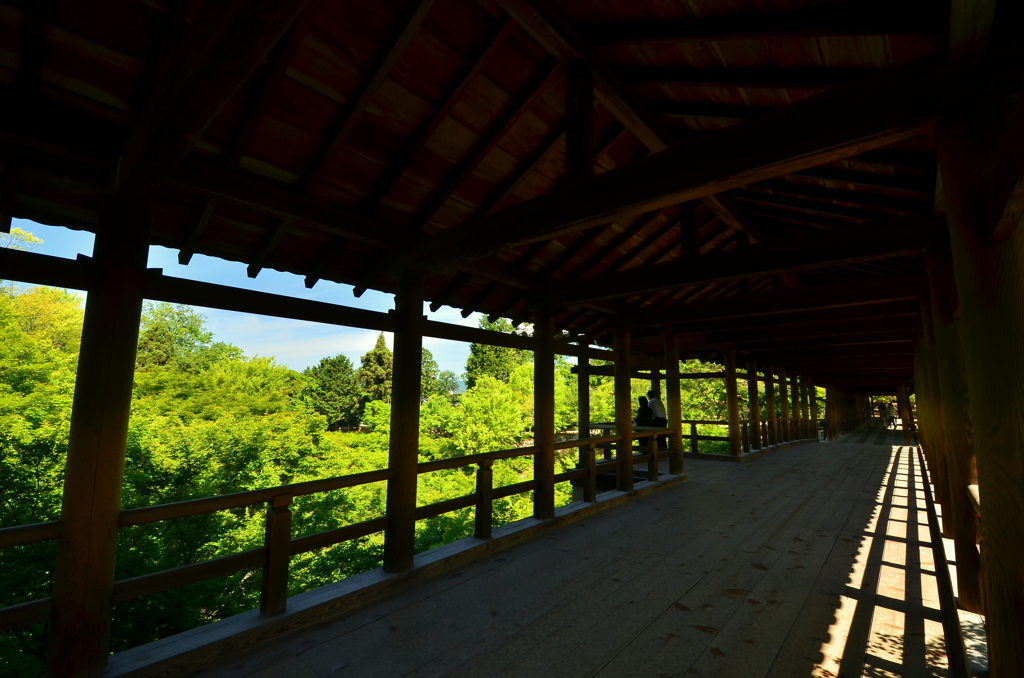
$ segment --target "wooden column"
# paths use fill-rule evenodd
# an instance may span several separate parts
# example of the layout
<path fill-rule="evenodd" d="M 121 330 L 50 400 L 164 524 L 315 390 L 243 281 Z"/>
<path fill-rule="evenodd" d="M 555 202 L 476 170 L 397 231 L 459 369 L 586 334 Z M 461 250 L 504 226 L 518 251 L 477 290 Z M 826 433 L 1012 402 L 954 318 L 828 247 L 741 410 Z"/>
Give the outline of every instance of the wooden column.
<path fill-rule="evenodd" d="M 779 443 L 779 438 L 778 421 L 776 409 L 775 386 L 775 379 L 773 367 L 769 364 L 765 369 L 765 382 L 766 404 L 767 413 L 769 424 L 769 443 L 774 445 Z"/>
<path fill-rule="evenodd" d="M 548 308 L 538 309 L 534 332 L 536 343 L 534 358 L 534 445 L 536 449 L 534 456 L 534 476 L 536 480 L 536 488 L 534 492 L 534 517 L 541 519 L 554 519 L 554 493 L 555 395 L 554 372 L 555 347 L 553 315 Z"/>
<path fill-rule="evenodd" d="M 943 516 L 950 513 L 946 472 L 947 461 L 945 427 L 942 405 L 943 396 L 936 357 L 935 333 L 930 300 L 926 298 L 921 302 L 922 340 L 918 347 L 921 358 L 921 371 L 919 375 L 919 389 L 927 395 L 924 402 L 927 406 L 927 443 L 924 447 L 934 486 L 936 504 L 941 505 Z M 951 538 L 952 534 L 949 521 L 943 523 L 943 536 Z"/>
<path fill-rule="evenodd" d="M 400 274 L 395 295 L 395 323 L 389 457 L 389 467 L 395 475 L 388 481 L 386 510 L 389 521 L 385 533 L 383 569 L 388 572 L 405 572 L 414 566 L 415 540 L 415 520 L 421 391 L 423 300 L 422 274 L 411 271 Z"/>
<path fill-rule="evenodd" d="M 986 620 L 991 678 L 1024 676 L 1024 532 L 1024 388 L 1024 285 L 1024 228 L 995 234 L 992 222 L 981 217 L 1004 212 L 987 192 L 994 180 L 1002 182 L 1006 176 L 988 176 L 983 161 L 1004 144 L 1001 134 L 992 135 L 990 146 L 975 147 L 974 143 L 992 131 L 988 117 L 942 121 L 938 136 L 940 171 L 947 202 L 947 212 L 960 314 L 960 325 L 972 417 L 984 542 Z"/>
<path fill-rule="evenodd" d="M 578 361 L 577 368 L 578 394 L 578 438 L 590 437 L 590 396 L 589 357 L 583 355 L 588 344 L 584 339 L 578 342 L 581 349 L 581 356 Z M 584 461 L 584 451 L 581 447 L 579 451 L 579 465 L 582 466 Z"/>
<path fill-rule="evenodd" d="M 725 381 L 727 400 L 728 432 L 730 452 L 733 457 L 738 458 L 742 455 L 742 445 L 739 418 L 738 395 L 736 377 L 736 358 L 735 349 L 731 347 L 723 352 L 725 365 Z"/>
<path fill-rule="evenodd" d="M 566 163 L 566 182 L 575 183 L 593 176 L 594 150 L 594 99 L 593 74 L 590 67 L 580 62 L 571 62 L 566 65 L 566 124 L 565 141 Z"/>
<path fill-rule="evenodd" d="M 818 415 L 817 392 L 813 376 L 808 376 L 807 380 L 809 411 L 809 437 L 815 440 L 819 440 L 818 431 Z"/>
<path fill-rule="evenodd" d="M 926 262 L 932 311 L 931 318 L 935 341 L 939 382 L 942 394 L 941 407 L 945 438 L 945 475 L 948 491 L 943 516 L 944 529 L 954 540 L 956 554 L 958 589 L 961 607 L 977 613 L 985 612 L 981 591 L 979 555 L 976 546 L 978 537 L 967 491 L 968 485 L 976 483 L 974 433 L 971 403 L 973 394 L 969 389 L 965 365 L 965 357 L 960 331 L 961 322 L 952 319 L 956 301 L 951 262 L 940 253 L 928 253 Z"/>
<path fill-rule="evenodd" d="M 807 375 L 800 375 L 800 424 L 805 438 L 811 437 L 811 426 L 810 395 L 810 389 L 808 386 Z"/>
<path fill-rule="evenodd" d="M 56 555 L 49 665 L 49 676 L 71 677 L 99 675 L 108 660 L 114 575 L 125 456 L 150 227 L 149 202 L 138 196 L 113 197 L 103 215 L 94 245 L 93 264 L 97 277 L 87 296 L 71 417 L 61 513 L 63 528 Z"/>
<path fill-rule="evenodd" d="M 674 430 L 670 437 L 671 453 L 669 460 L 669 472 L 674 475 L 685 476 L 681 415 L 681 386 L 679 361 L 678 338 L 673 334 L 665 334 L 664 339 L 665 346 L 666 374 L 666 408 L 668 423 Z"/>
<path fill-rule="evenodd" d="M 792 440 L 791 429 L 789 418 L 789 402 L 787 378 L 786 370 L 779 370 L 778 378 L 779 388 L 779 399 L 781 406 L 781 415 L 782 421 L 780 425 L 780 439 L 784 442 L 788 442 Z"/>
<path fill-rule="evenodd" d="M 630 348 L 630 330 L 624 327 L 616 327 L 614 331 L 615 370 L 614 375 L 615 413 L 616 432 L 621 436 L 616 448 L 616 456 L 620 464 L 618 475 L 618 490 L 629 491 L 633 490 L 632 445 L 632 410 Z"/>
<path fill-rule="evenodd" d="M 910 445 L 912 441 L 911 437 L 910 414 L 910 406 L 907 393 L 906 382 L 899 382 L 897 397 L 899 414 L 904 445 Z"/>
<path fill-rule="evenodd" d="M 755 449 L 762 449 L 761 434 L 760 402 L 758 389 L 757 364 L 755 360 L 748 360 L 747 364 L 748 378 L 749 404 L 752 436 L 751 434 L 751 446 Z"/>

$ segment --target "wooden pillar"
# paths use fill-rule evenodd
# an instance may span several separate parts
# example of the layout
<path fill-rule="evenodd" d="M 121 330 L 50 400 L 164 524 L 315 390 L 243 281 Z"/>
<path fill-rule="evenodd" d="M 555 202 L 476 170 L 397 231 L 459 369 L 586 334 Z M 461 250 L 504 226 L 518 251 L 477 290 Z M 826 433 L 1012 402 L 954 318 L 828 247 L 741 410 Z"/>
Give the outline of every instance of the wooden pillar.
<path fill-rule="evenodd" d="M 773 367 L 769 364 L 765 369 L 765 382 L 766 404 L 767 414 L 769 422 L 769 443 L 774 445 L 779 443 L 778 419 L 776 409 L 775 386 L 775 377 Z"/>
<path fill-rule="evenodd" d="M 548 308 L 538 309 L 534 332 L 536 343 L 534 358 L 534 476 L 537 484 L 534 493 L 534 517 L 541 519 L 554 519 L 554 493 L 555 395 L 554 372 L 555 347 L 553 315 Z"/>
<path fill-rule="evenodd" d="M 961 321 L 953 320 L 952 310 L 956 304 L 951 262 L 940 253 L 928 253 L 926 261 L 932 311 L 931 318 L 935 341 L 938 375 L 942 396 L 941 407 L 945 438 L 945 478 L 948 490 L 943 515 L 944 530 L 954 541 L 956 555 L 958 588 L 961 607 L 977 613 L 984 613 L 980 577 L 980 561 L 976 545 L 978 537 L 967 491 L 968 485 L 976 482 L 975 465 L 974 430 L 971 407 L 972 395 L 968 386 L 964 351 L 960 331 Z"/>
<path fill-rule="evenodd" d="M 928 394 L 925 402 L 928 406 L 926 423 L 930 425 L 927 432 L 928 443 L 924 448 L 929 465 L 935 491 L 935 500 L 942 508 L 943 516 L 950 513 L 946 472 L 947 461 L 945 427 L 942 405 L 943 396 L 937 363 L 934 325 L 930 300 L 926 298 L 921 302 L 922 338 L 919 348 L 922 369 L 919 375 L 920 390 Z M 949 522 L 943 522 L 943 536 L 952 538 Z"/>
<path fill-rule="evenodd" d="M 621 436 L 616 448 L 616 457 L 620 463 L 618 475 L 618 490 L 631 491 L 633 487 L 632 446 L 632 410 L 630 348 L 630 330 L 624 327 L 615 327 L 614 334 L 615 368 L 614 373 L 615 416 L 616 431 Z"/>
<path fill-rule="evenodd" d="M 815 440 L 819 440 L 818 431 L 818 415 L 817 392 L 813 376 L 807 377 L 807 384 L 809 403 L 809 437 Z"/>
<path fill-rule="evenodd" d="M 904 445 L 910 445 L 912 441 L 911 436 L 911 425 L 910 412 L 911 410 L 908 398 L 906 383 L 901 381 L 898 386 L 897 400 Z"/>
<path fill-rule="evenodd" d="M 566 126 L 565 139 L 566 161 L 566 182 L 575 183 L 592 177 L 594 158 L 594 99 L 593 74 L 590 67 L 580 62 L 571 62 L 566 65 Z"/>
<path fill-rule="evenodd" d="M 811 438 L 811 425 L 809 413 L 809 393 L 808 380 L 806 375 L 801 375 L 799 379 L 800 383 L 800 402 L 801 424 L 802 437 L 805 439 Z"/>
<path fill-rule="evenodd" d="M 780 427 L 780 437 L 783 442 L 788 442 L 792 440 L 791 429 L 789 418 L 790 414 L 789 409 L 789 402 L 787 376 L 786 370 L 779 370 L 779 398 L 781 406 L 781 413 L 782 421 Z"/>
<path fill-rule="evenodd" d="M 93 264 L 97 278 L 90 289 L 86 302 L 70 427 L 61 512 L 62 535 L 58 543 L 55 567 L 49 665 L 49 676 L 71 677 L 99 675 L 108 659 L 112 598 L 125 456 L 150 227 L 148 200 L 135 196 L 112 197 L 95 238 Z"/>
<path fill-rule="evenodd" d="M 423 301 L 422 275 L 414 270 L 399 274 L 395 298 L 395 323 L 393 365 L 393 380 L 390 427 L 389 467 L 394 474 L 387 484 L 387 516 L 389 520 L 385 533 L 383 568 L 386 572 L 402 572 L 411 570 L 414 564 L 415 542 L 415 516 L 418 475 L 417 471 L 419 444 L 419 418 L 421 398 L 421 384 Z"/>
<path fill-rule="evenodd" d="M 987 115 L 978 119 L 945 120 L 939 125 L 938 144 L 941 177 L 946 197 L 952 255 L 959 303 L 961 336 L 969 391 L 982 517 L 987 638 L 990 675 L 995 678 L 1024 675 L 1024 534 L 1024 408 L 1024 389 L 1020 388 L 1024 367 L 1024 250 L 1024 230 L 1020 227 L 996 234 L 992 222 L 982 219 L 984 214 L 1000 216 L 1004 209 L 987 192 L 994 180 L 1001 182 L 1008 177 L 987 175 L 984 161 L 1004 144 L 1001 133 L 990 135 L 991 145 L 979 148 L 974 144 L 995 129 Z"/>
<path fill-rule="evenodd" d="M 589 357 L 585 355 L 588 344 L 584 339 L 578 342 L 581 351 L 581 355 L 578 361 L 577 368 L 578 394 L 578 438 L 590 437 L 590 392 Z M 582 466 L 584 462 L 584 448 L 579 448 L 579 465 Z"/>
<path fill-rule="evenodd" d="M 730 452 L 733 457 L 739 458 L 742 454 L 742 445 L 739 418 L 738 395 L 736 377 L 736 358 L 735 349 L 731 347 L 723 352 L 725 364 L 725 381 L 727 400 L 728 432 Z"/>
<path fill-rule="evenodd" d="M 678 342 L 677 337 L 673 334 L 666 334 L 664 337 L 666 368 L 666 408 L 668 423 L 674 430 L 670 437 L 671 453 L 669 460 L 669 472 L 674 475 L 685 476 L 681 413 L 681 387 Z"/>
<path fill-rule="evenodd" d="M 836 390 L 834 386 L 826 385 L 825 389 L 826 391 L 825 418 L 826 422 L 825 429 L 825 439 L 831 441 L 836 439 L 837 435 L 837 405 Z"/>
<path fill-rule="evenodd" d="M 748 379 L 749 403 L 752 436 L 751 437 L 751 446 L 755 449 L 762 449 L 762 445 L 760 407 L 760 401 L 758 388 L 757 367 L 756 361 L 749 359 L 747 363 Z"/>

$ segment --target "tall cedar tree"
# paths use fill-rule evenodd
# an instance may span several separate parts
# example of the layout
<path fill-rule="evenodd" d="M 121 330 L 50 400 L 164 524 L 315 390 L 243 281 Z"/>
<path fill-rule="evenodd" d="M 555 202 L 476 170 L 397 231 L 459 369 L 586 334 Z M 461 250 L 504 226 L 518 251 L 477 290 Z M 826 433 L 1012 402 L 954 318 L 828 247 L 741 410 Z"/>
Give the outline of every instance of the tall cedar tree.
<path fill-rule="evenodd" d="M 422 348 L 421 375 L 421 399 L 424 403 L 433 395 L 441 396 L 454 404 L 457 400 L 456 393 L 458 387 L 457 378 L 454 372 L 448 370 L 440 371 L 439 367 L 432 354 L 427 348 Z"/>
<path fill-rule="evenodd" d="M 330 430 L 357 426 L 361 415 L 360 385 L 351 361 L 344 355 L 340 355 L 321 359 L 318 365 L 306 369 L 303 373 L 308 379 L 302 393 L 310 405 L 316 412 L 327 417 Z"/>
<path fill-rule="evenodd" d="M 527 351 L 511 348 L 473 343 L 470 347 L 470 354 L 466 363 L 466 383 L 468 388 L 472 388 L 486 375 L 508 384 L 511 373 L 520 365 L 529 361 L 530 357 Z M 510 321 L 504 318 L 500 318 L 495 322 L 491 322 L 484 316 L 478 324 L 481 329 L 507 333 L 514 329 Z"/>
<path fill-rule="evenodd" d="M 377 400 L 390 403 L 392 389 L 393 355 L 386 345 L 383 333 L 379 333 L 375 347 L 361 358 L 361 366 L 356 374 L 359 383 L 365 396 L 369 400 Z"/>

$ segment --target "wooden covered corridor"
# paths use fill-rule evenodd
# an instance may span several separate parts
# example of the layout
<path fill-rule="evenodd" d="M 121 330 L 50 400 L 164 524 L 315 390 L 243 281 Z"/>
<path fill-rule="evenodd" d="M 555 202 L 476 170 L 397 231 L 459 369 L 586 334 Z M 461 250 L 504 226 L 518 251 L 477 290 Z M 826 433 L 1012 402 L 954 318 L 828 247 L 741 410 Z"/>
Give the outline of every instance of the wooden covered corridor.
<path fill-rule="evenodd" d="M 492 500 L 528 494 L 538 539 L 464 567 L 463 583 L 444 577 L 338 622 L 264 650 L 299 675 L 407 675 L 551 673 L 708 673 L 728 665 L 735 675 L 928 674 L 957 636 L 927 556 L 936 525 L 921 523 L 922 464 L 928 465 L 945 536 L 955 543 L 959 607 L 985 615 L 992 678 L 1024 676 L 1024 214 L 1024 4 L 1014 0 L 677 0 L 89 0 L 0 0 L 0 231 L 15 217 L 95 233 L 93 254 L 72 260 L 1 248 L 0 279 L 88 291 L 58 519 L 0 527 L 0 549 L 56 543 L 48 594 L 0 607 L 0 632 L 45 626 L 50 677 L 99 678 L 156 649 L 146 646 L 110 657 L 113 605 L 230 573 L 261 572 L 260 608 L 180 635 L 230 644 L 232 624 L 285 628 L 304 599 L 288 596 L 292 556 L 382 533 L 382 579 L 418 577 L 417 522 L 474 506 L 476 540 L 493 545 Z M 139 323 L 145 299 L 395 333 L 387 466 L 363 473 L 126 509 L 122 499 Z M 532 445 L 426 462 L 418 456 L 423 337 L 531 350 L 534 361 Z M 260 547 L 121 579 L 117 569 L 120 530 L 232 509 L 266 512 Z M 367 288 L 395 295 L 389 313 L 179 278 L 147 266 L 151 246 L 173 247 L 184 266 L 199 254 L 242 263 L 250 279 L 270 268 L 360 296 Z M 386 482 L 386 511 L 373 519 L 295 538 L 290 507 L 297 496 Z M 724 384 L 725 434 L 731 463 L 694 457 L 698 423 L 683 419 L 682 359 L 701 359 Z M 615 422 L 592 422 L 588 389 L 580 389 L 576 439 L 556 441 L 553 363 L 557 355 L 571 356 L 582 384 L 591 373 L 613 375 Z M 458 467 L 476 475 L 472 493 L 423 506 L 416 501 L 420 474 Z M 665 416 L 658 429 L 633 430 L 631 379 L 664 383 Z M 861 430 L 870 395 L 895 399 L 905 427 L 892 448 L 888 433 Z M 424 315 L 445 305 L 512 321 L 519 332 L 503 333 L 439 322 Z M 563 527 L 554 487 L 579 482 L 588 521 Z M 514 484 L 494 487 L 493 463 L 528 456 L 531 471 Z M 418 610 L 442 609 L 451 622 L 443 645 L 417 626 Z M 599 513 L 598 476 L 612 477 L 617 508 Z M 556 474 L 556 454 L 577 447 L 579 464 Z M 669 440 L 656 454 L 633 442 L 660 434 Z M 545 560 L 569 564 L 557 581 L 547 579 Z M 431 650 L 410 657 L 389 635 Z M 339 612 L 351 597 L 320 601 L 324 610 Z M 964 668 L 948 650 L 950 676 Z"/>
<path fill-rule="evenodd" d="M 689 482 L 651 494 L 409 588 L 341 619 L 225 659 L 198 673 L 205 678 L 436 677 L 729 676 L 787 678 L 795 676 L 962 676 L 964 658 L 947 574 L 933 546 L 938 527 L 917 447 L 903 446 L 895 431 L 858 430 L 837 443 L 803 444 L 776 452 L 762 463 L 739 465 L 697 460 L 688 463 Z M 130 652 L 111 667 L 130 666 Z"/>

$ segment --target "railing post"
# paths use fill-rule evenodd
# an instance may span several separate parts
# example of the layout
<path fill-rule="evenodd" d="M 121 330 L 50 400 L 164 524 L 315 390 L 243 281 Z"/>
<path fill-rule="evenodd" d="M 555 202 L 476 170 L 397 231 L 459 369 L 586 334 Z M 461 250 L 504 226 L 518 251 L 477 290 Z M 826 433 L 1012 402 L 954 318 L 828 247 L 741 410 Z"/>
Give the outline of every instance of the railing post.
<path fill-rule="evenodd" d="M 696 423 L 692 422 L 688 425 L 690 425 L 690 437 L 691 453 L 695 455 L 699 453 L 699 440 L 697 431 L 697 427 Z"/>
<path fill-rule="evenodd" d="M 387 515 L 389 520 L 385 535 L 383 569 L 388 572 L 403 572 L 413 569 L 415 550 L 415 517 L 418 473 L 417 468 L 419 449 L 419 419 L 421 391 L 423 285 L 421 273 L 408 270 L 399 276 L 395 299 L 395 324 L 393 366 L 393 381 L 389 451 L 389 467 L 394 474 L 387 486 Z"/>
<path fill-rule="evenodd" d="M 273 616 L 285 612 L 288 595 L 288 579 L 292 517 L 289 508 L 293 499 L 291 495 L 282 495 L 268 502 L 265 529 L 265 539 L 266 559 L 263 567 L 260 611 L 265 616 Z"/>
<path fill-rule="evenodd" d="M 658 463 L 659 459 L 658 450 L 658 435 L 651 435 L 649 444 L 648 445 L 648 450 L 651 456 L 648 466 L 648 477 L 649 481 L 654 482 L 658 480 L 659 474 Z"/>
<path fill-rule="evenodd" d="M 596 502 L 597 490 L 597 471 L 596 464 L 595 445 L 591 443 L 581 448 L 582 453 L 584 457 L 584 465 L 587 470 L 584 486 L 584 501 L 591 503 Z"/>
<path fill-rule="evenodd" d="M 741 424 L 742 430 L 742 445 L 744 453 L 749 453 L 751 449 L 751 441 L 750 430 L 751 426 L 748 422 L 744 422 Z"/>
<path fill-rule="evenodd" d="M 148 200 L 142 196 L 114 196 L 104 210 L 95 240 L 92 263 L 96 276 L 86 301 L 70 426 L 61 510 L 62 534 L 57 542 L 50 638 L 49 675 L 64 678 L 99 674 L 108 661 L 112 600 L 127 437 L 149 241 L 150 217 Z"/>
<path fill-rule="evenodd" d="M 554 461 L 555 427 L 554 343 L 554 326 L 552 312 L 546 308 L 538 308 L 534 331 L 536 346 L 534 357 L 534 475 L 536 486 L 534 493 L 534 517 L 541 519 L 554 519 Z"/>
<path fill-rule="evenodd" d="M 590 436 L 590 390 L 589 359 L 587 352 L 589 345 L 586 340 L 580 340 L 578 344 L 580 351 L 577 367 L 578 424 L 578 437 L 582 439 Z M 582 448 L 580 448 L 579 466 L 583 466 Z"/>
<path fill-rule="evenodd" d="M 810 413 L 811 437 L 815 440 L 821 440 L 818 431 L 818 417 L 817 390 L 813 376 L 809 376 L 807 381 L 808 389 L 808 394 Z"/>
<path fill-rule="evenodd" d="M 631 371 L 630 356 L 630 332 L 627 327 L 617 326 L 614 331 L 615 362 L 614 377 L 615 409 L 615 419 L 616 431 L 619 436 L 616 450 L 619 463 L 617 489 L 630 492 L 633 488 Z"/>
<path fill-rule="evenodd" d="M 766 405 L 768 421 L 768 433 L 767 437 L 769 445 L 774 445 L 779 443 L 778 415 L 777 413 L 775 392 L 776 392 L 775 376 L 773 366 L 769 365 L 765 369 L 765 385 Z"/>
<path fill-rule="evenodd" d="M 493 491 L 493 460 L 480 460 L 476 478 L 476 487 L 477 501 L 475 511 L 475 537 L 482 539 L 488 539 L 492 537 Z"/>

